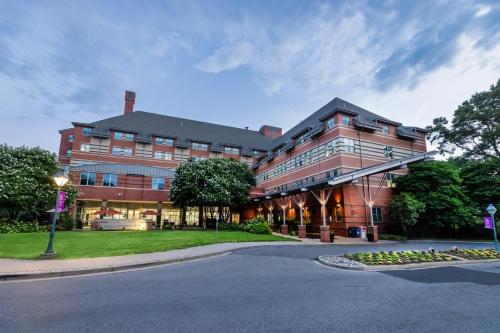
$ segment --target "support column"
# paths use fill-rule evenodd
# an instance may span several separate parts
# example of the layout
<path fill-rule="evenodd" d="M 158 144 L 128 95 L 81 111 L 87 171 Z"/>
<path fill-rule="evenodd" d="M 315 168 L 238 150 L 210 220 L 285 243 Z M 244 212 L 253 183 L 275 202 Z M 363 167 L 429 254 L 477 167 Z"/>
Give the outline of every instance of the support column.
<path fill-rule="evenodd" d="M 284 235 L 288 235 L 289 231 L 288 226 L 286 223 L 286 206 L 281 206 L 283 213 L 283 219 L 281 227 L 281 234 Z"/>
<path fill-rule="evenodd" d="M 373 235 L 373 239 L 371 241 L 375 243 L 378 242 L 378 226 L 369 226 L 367 229 L 367 233 Z"/>

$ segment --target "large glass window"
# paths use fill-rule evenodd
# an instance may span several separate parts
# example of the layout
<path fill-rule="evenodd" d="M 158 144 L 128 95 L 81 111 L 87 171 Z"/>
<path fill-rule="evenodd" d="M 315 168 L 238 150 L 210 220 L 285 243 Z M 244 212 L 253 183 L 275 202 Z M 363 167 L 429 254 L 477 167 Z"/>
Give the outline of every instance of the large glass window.
<path fill-rule="evenodd" d="M 239 148 L 231 147 L 226 147 L 228 146 L 224 147 L 224 151 L 226 154 L 239 155 L 240 151 L 239 152 Z"/>
<path fill-rule="evenodd" d="M 103 178 L 103 182 L 102 185 L 105 186 L 112 187 L 116 187 L 117 185 L 118 179 L 116 174 L 104 174 Z"/>
<path fill-rule="evenodd" d="M 191 147 L 193 148 L 191 149 L 198 150 L 207 151 L 208 149 L 208 144 L 196 142 L 192 142 Z"/>
<path fill-rule="evenodd" d="M 348 127 L 351 123 L 351 117 L 346 115 L 344 115 L 342 119 L 342 123 L 345 125 L 348 125 Z"/>
<path fill-rule="evenodd" d="M 381 207 L 372 207 L 372 214 L 373 222 L 376 223 L 382 223 L 382 211 Z"/>
<path fill-rule="evenodd" d="M 327 120 L 327 128 L 330 129 L 334 127 L 335 125 L 335 118 L 333 117 Z"/>
<path fill-rule="evenodd" d="M 194 161 L 202 161 L 208 159 L 205 157 L 193 156 L 190 158 Z"/>
<path fill-rule="evenodd" d="M 80 149 L 80 151 L 89 152 L 90 150 L 90 145 L 88 144 L 81 144 Z"/>
<path fill-rule="evenodd" d="M 344 138 L 345 151 L 347 152 L 354 153 L 355 151 L 355 144 L 353 139 Z"/>
<path fill-rule="evenodd" d="M 128 156 L 132 156 L 133 152 L 132 148 L 124 147 L 113 147 L 112 150 L 112 154 L 114 155 L 121 156 L 119 155 Z"/>
<path fill-rule="evenodd" d="M 174 140 L 170 138 L 166 138 L 156 137 L 155 139 L 155 143 L 161 145 L 169 146 L 173 146 L 174 142 Z"/>
<path fill-rule="evenodd" d="M 133 141 L 134 139 L 134 134 L 128 133 L 118 132 L 114 132 L 114 139 L 116 140 L 129 141 Z"/>
<path fill-rule="evenodd" d="M 154 157 L 155 159 L 168 160 L 172 160 L 173 155 L 171 154 L 173 153 L 164 152 L 160 152 L 158 151 L 154 153 Z"/>
<path fill-rule="evenodd" d="M 85 127 L 82 130 L 82 132 L 84 136 L 88 136 L 92 135 L 94 130 L 93 128 Z"/>
<path fill-rule="evenodd" d="M 86 185 L 91 186 L 95 185 L 96 175 L 96 173 L 86 172 L 82 172 L 80 175 L 80 185 Z"/>
<path fill-rule="evenodd" d="M 156 190 L 160 190 L 164 189 L 164 178 L 162 177 L 153 177 L 152 180 L 152 189 Z"/>

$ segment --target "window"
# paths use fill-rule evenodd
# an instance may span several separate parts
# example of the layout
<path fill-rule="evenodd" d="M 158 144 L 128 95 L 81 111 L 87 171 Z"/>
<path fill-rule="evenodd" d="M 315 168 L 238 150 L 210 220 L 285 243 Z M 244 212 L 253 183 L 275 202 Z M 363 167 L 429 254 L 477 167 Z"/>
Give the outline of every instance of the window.
<path fill-rule="evenodd" d="M 66 155 L 67 157 L 71 157 L 72 155 L 72 150 L 66 150 Z"/>
<path fill-rule="evenodd" d="M 162 138 L 159 137 L 155 138 L 155 143 L 161 145 L 169 146 L 173 146 L 174 142 L 174 140 L 170 138 Z"/>
<path fill-rule="evenodd" d="M 326 176 L 327 178 L 331 178 L 336 177 L 339 175 L 338 170 L 339 169 L 334 169 L 330 171 L 327 171 Z"/>
<path fill-rule="evenodd" d="M 154 153 L 154 157 L 155 159 L 168 160 L 172 160 L 172 154 L 167 152 L 160 152 L 158 151 Z"/>
<path fill-rule="evenodd" d="M 112 153 L 113 155 L 122 156 L 120 155 L 128 156 L 132 156 L 133 153 L 132 148 L 124 147 L 113 147 L 112 149 Z"/>
<path fill-rule="evenodd" d="M 152 180 L 152 189 L 159 190 L 165 189 L 164 188 L 164 178 L 162 177 L 153 177 Z"/>
<path fill-rule="evenodd" d="M 95 185 L 96 173 L 86 172 L 82 172 L 80 176 L 80 185 L 86 185 L 91 186 Z"/>
<path fill-rule="evenodd" d="M 192 146 L 191 144 L 192 149 L 196 150 L 207 151 L 208 149 L 208 144 L 196 142 L 192 142 Z"/>
<path fill-rule="evenodd" d="M 384 149 L 384 156 L 388 158 L 393 158 L 393 147 L 391 146 L 386 146 Z"/>
<path fill-rule="evenodd" d="M 194 156 L 190 158 L 194 161 L 202 161 L 208 159 L 205 157 Z"/>
<path fill-rule="evenodd" d="M 115 132 L 114 135 L 114 139 L 116 140 L 129 141 L 133 141 L 134 139 L 134 134 L 128 133 L 119 132 Z"/>
<path fill-rule="evenodd" d="M 93 128 L 84 127 L 82 130 L 83 135 L 86 136 L 90 136 L 92 135 L 94 130 L 93 129 Z"/>
<path fill-rule="evenodd" d="M 303 134 L 301 135 L 295 139 L 296 146 L 297 145 L 299 145 L 305 142 L 306 140 L 306 134 Z"/>
<path fill-rule="evenodd" d="M 327 120 L 327 128 L 330 129 L 334 127 L 335 125 L 335 118 L 333 117 Z"/>
<path fill-rule="evenodd" d="M 388 135 L 389 133 L 389 127 L 387 125 L 383 125 L 382 128 L 381 133 L 385 135 Z"/>
<path fill-rule="evenodd" d="M 373 223 L 382 223 L 382 212 L 381 207 L 372 207 L 372 215 Z"/>
<path fill-rule="evenodd" d="M 68 142 L 74 142 L 74 135 L 69 135 L 68 138 Z"/>
<path fill-rule="evenodd" d="M 89 152 L 90 150 L 90 145 L 88 144 L 81 144 L 80 149 L 80 151 Z"/>
<path fill-rule="evenodd" d="M 258 156 L 264 152 L 258 150 L 254 150 L 253 153 L 254 156 Z"/>
<path fill-rule="evenodd" d="M 112 187 L 116 187 L 117 185 L 117 175 L 115 174 L 104 174 L 103 178 L 103 182 L 102 185 L 105 186 Z"/>
<path fill-rule="evenodd" d="M 395 178 L 396 180 L 396 175 L 392 173 L 387 173 L 386 177 L 387 183 L 387 187 L 394 188 L 396 187 Z"/>
<path fill-rule="evenodd" d="M 239 155 L 240 151 L 239 152 L 239 148 L 231 147 L 224 147 L 224 150 L 226 154 Z"/>
<path fill-rule="evenodd" d="M 347 152 L 354 153 L 355 151 L 355 147 L 354 140 L 352 139 L 344 138 L 345 151 Z"/>
<path fill-rule="evenodd" d="M 342 123 L 345 125 L 349 126 L 351 122 L 351 120 L 350 116 L 344 115 L 342 119 Z"/>

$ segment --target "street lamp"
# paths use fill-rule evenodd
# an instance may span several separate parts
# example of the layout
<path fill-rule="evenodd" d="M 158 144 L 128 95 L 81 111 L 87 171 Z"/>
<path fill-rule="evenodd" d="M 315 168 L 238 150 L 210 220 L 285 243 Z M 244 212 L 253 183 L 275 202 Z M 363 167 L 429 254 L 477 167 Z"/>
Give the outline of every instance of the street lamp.
<path fill-rule="evenodd" d="M 46 250 L 42 256 L 45 257 L 51 257 L 55 255 L 55 252 L 53 248 L 53 240 L 55 233 L 55 227 L 57 219 L 58 201 L 59 201 L 61 188 L 70 180 L 65 170 L 60 169 L 51 177 L 55 184 L 57 189 L 56 202 L 54 208 L 53 219 L 51 225 L 49 240 L 48 245 Z"/>

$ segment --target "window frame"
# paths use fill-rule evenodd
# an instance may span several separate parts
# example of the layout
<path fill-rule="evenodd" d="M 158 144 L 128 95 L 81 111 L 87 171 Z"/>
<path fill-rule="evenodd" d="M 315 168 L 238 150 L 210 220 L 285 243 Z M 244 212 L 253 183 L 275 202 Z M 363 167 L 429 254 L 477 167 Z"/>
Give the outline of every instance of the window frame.
<path fill-rule="evenodd" d="M 94 172 L 81 172 L 80 175 L 80 180 L 79 185 L 82 186 L 95 186 L 96 178 L 96 173 Z M 84 175 L 86 175 L 86 180 L 85 184 L 82 184 L 83 176 Z M 89 184 L 89 181 L 92 179 L 92 184 Z M 91 176 L 92 174 L 92 177 Z"/>
<path fill-rule="evenodd" d="M 326 121 L 327 129 L 329 129 L 333 128 L 336 124 L 336 122 L 335 117 L 332 117 L 330 118 Z"/>
<path fill-rule="evenodd" d="M 75 136 L 74 134 L 70 134 L 69 136 L 68 134 L 68 142 L 74 142 Z"/>
<path fill-rule="evenodd" d="M 192 143 L 191 141 L 191 149 L 201 151 L 208 151 L 208 147 L 209 148 L 207 143 L 205 143 L 193 141 Z"/>
<path fill-rule="evenodd" d="M 387 158 L 393 159 L 394 158 L 393 153 L 394 153 L 393 148 L 393 146 L 387 145 L 384 148 L 384 156 Z"/>
<path fill-rule="evenodd" d="M 224 152 L 225 154 L 234 155 L 240 155 L 240 148 L 228 146 L 224 146 Z"/>
<path fill-rule="evenodd" d="M 105 187 L 117 187 L 118 185 L 118 174 L 106 173 L 104 174 L 103 175 L 102 186 Z M 114 180 L 114 185 L 113 183 Z M 108 179 L 109 178 L 111 179 Z"/>
<path fill-rule="evenodd" d="M 117 156 L 133 156 L 133 148 L 128 147 L 124 147 L 114 146 L 112 148 L 112 155 Z M 115 150 L 118 149 L 120 150 L 119 154 L 117 154 L 116 155 Z M 124 150 L 130 151 L 130 154 L 123 153 L 126 151 Z"/>
<path fill-rule="evenodd" d="M 155 137 L 155 144 L 171 147 L 174 146 L 174 139 L 170 138 L 159 137 Z"/>
<path fill-rule="evenodd" d="M 155 151 L 153 155 L 153 158 L 157 160 L 173 160 L 173 154 L 169 152 L 159 151 Z M 168 156 L 170 158 L 165 158 Z"/>
<path fill-rule="evenodd" d="M 129 142 L 134 141 L 135 135 L 131 133 L 122 132 L 116 131 L 113 135 L 113 139 L 119 141 L 125 141 Z"/>
<path fill-rule="evenodd" d="M 351 117 L 347 115 L 343 115 L 342 118 L 342 124 L 348 126 L 352 125 L 351 124 Z"/>
<path fill-rule="evenodd" d="M 163 177 L 152 177 L 151 184 L 151 188 L 154 190 L 164 190 L 165 188 L 165 178 Z M 161 180 L 161 182 L 158 182 L 158 180 Z"/>
<path fill-rule="evenodd" d="M 88 127 L 83 127 L 82 130 L 82 135 L 87 136 L 91 136 L 93 133 L 94 132 L 94 128 Z"/>
<path fill-rule="evenodd" d="M 383 222 L 382 207 L 378 206 L 373 206 L 371 210 L 372 218 L 374 224 L 382 224 Z"/>
<path fill-rule="evenodd" d="M 80 151 L 85 152 L 90 152 L 90 144 L 86 143 L 81 143 L 80 146 Z M 89 149 L 83 149 L 83 147 L 87 147 Z"/>

